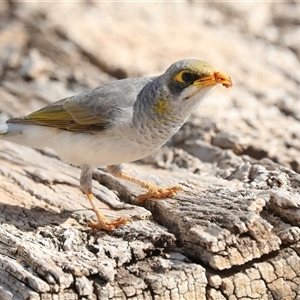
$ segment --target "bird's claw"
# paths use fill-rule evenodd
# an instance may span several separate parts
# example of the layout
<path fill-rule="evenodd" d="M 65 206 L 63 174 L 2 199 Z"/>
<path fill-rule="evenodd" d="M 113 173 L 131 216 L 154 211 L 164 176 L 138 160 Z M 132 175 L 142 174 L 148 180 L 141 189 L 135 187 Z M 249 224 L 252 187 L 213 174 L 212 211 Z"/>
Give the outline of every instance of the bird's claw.
<path fill-rule="evenodd" d="M 182 188 L 178 186 L 175 186 L 166 188 L 158 187 L 154 185 L 152 187 L 152 185 L 148 187 L 148 192 L 145 194 L 139 196 L 138 199 L 137 199 L 139 203 L 143 203 L 145 201 L 150 198 L 169 198 L 174 196 L 177 195 L 178 191 L 182 190 Z"/>
<path fill-rule="evenodd" d="M 89 221 L 88 225 L 93 229 L 98 230 L 103 230 L 112 231 L 116 228 L 122 225 L 125 225 L 131 221 L 125 217 L 120 217 L 112 221 L 110 221 L 107 219 L 98 219 L 98 221 L 97 222 L 93 221 Z"/>

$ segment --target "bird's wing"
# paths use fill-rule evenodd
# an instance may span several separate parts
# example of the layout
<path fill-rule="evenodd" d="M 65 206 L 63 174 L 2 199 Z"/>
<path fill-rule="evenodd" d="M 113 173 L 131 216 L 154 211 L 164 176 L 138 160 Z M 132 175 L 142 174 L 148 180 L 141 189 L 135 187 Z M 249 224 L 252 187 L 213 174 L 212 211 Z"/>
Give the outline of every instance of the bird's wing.
<path fill-rule="evenodd" d="M 7 123 L 31 124 L 51 127 L 74 132 L 94 132 L 101 131 L 109 127 L 120 119 L 124 119 L 124 113 L 127 116 L 130 109 L 132 110 L 134 104 L 140 91 L 148 82 L 153 80 L 150 78 L 133 78 L 110 82 L 90 91 L 71 97 L 60 100 L 26 116 L 21 118 L 10 118 Z"/>
<path fill-rule="evenodd" d="M 37 125 L 57 128 L 62 130 L 66 130 L 74 132 L 78 132 L 97 131 L 104 129 L 108 125 L 108 121 L 102 118 L 98 118 L 89 113 L 84 107 L 77 103 L 72 99 L 75 97 L 71 97 L 56 102 L 26 116 L 21 118 L 13 118 L 8 120 L 7 123 L 12 123 Z"/>

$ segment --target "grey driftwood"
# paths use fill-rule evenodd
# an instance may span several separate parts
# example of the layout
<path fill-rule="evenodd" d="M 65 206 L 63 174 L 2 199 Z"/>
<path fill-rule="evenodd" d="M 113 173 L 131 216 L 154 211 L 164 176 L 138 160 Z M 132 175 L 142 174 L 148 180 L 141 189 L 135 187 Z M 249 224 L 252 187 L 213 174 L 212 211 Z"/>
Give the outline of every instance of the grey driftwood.
<path fill-rule="evenodd" d="M 52 299 L 197 299 L 221 300 L 250 299 L 300 299 L 300 235 L 299 114 L 299 46 L 295 37 L 300 8 L 299 4 L 258 3 L 262 18 L 258 20 L 246 13 L 255 7 L 231 3 L 202 4 L 201 10 L 192 3 L 153 5 L 147 9 L 141 4 L 83 2 L 64 4 L 9 2 L 0 2 L 0 121 L 4 122 L 7 118 L 26 114 L 58 99 L 89 89 L 109 80 L 129 76 L 157 74 L 182 55 L 204 58 L 232 76 L 235 85 L 231 92 L 220 88 L 161 150 L 139 162 L 127 164 L 144 178 L 166 186 L 178 183 L 183 190 L 172 199 L 146 201 L 143 208 L 136 203 L 136 197 L 144 191 L 140 187 L 113 177 L 100 168 L 94 173 L 94 192 L 99 200 L 98 205 L 109 219 L 124 215 L 133 221 L 111 233 L 91 230 L 85 223 L 94 216 L 88 202 L 79 189 L 79 169 L 63 162 L 50 151 L 40 151 L 16 145 L 0 140 L 0 299 Z M 181 23 L 182 36 L 173 38 L 172 31 L 182 15 L 190 21 Z M 193 22 L 200 25 L 202 44 L 197 48 L 194 42 L 199 33 Z M 131 55 L 136 48 L 141 57 L 135 61 Z M 136 20 L 131 23 L 127 17 L 135 12 Z M 285 63 L 281 66 L 276 57 Z M 160 28 L 156 33 L 154 23 Z M 150 48 L 158 42 L 157 49 Z"/>

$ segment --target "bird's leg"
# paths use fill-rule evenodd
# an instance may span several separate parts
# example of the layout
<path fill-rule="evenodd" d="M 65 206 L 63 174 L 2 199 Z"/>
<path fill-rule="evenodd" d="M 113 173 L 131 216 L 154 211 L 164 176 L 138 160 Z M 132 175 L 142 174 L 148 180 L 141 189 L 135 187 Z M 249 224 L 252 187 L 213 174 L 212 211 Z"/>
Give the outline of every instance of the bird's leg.
<path fill-rule="evenodd" d="M 138 197 L 138 202 L 142 203 L 146 200 L 150 198 L 168 198 L 176 195 L 179 190 L 181 190 L 181 187 L 177 186 L 167 187 L 168 188 L 161 187 L 146 181 L 138 179 L 130 175 L 123 171 L 122 172 L 122 167 L 121 165 L 118 165 L 114 166 L 108 166 L 107 168 L 108 172 L 117 177 L 123 179 L 130 181 L 139 185 L 147 189 L 147 193 L 143 194 Z"/>
<path fill-rule="evenodd" d="M 121 217 L 111 221 L 106 218 L 96 206 L 95 199 L 95 198 L 91 191 L 90 190 L 85 193 L 90 202 L 93 209 L 96 215 L 98 222 L 90 221 L 89 220 L 89 224 L 92 229 L 103 229 L 108 231 L 112 231 L 117 227 L 122 226 L 120 225 L 125 225 L 128 221 L 125 217 Z"/>
<path fill-rule="evenodd" d="M 174 186 L 165 188 L 164 187 L 160 187 L 156 185 L 146 181 L 140 180 L 125 173 L 120 173 L 118 177 L 135 183 L 147 189 L 147 193 L 138 196 L 138 201 L 139 203 L 143 203 L 145 201 L 150 198 L 169 198 L 175 196 L 179 190 L 181 190 L 182 189 L 178 186 Z"/>
<path fill-rule="evenodd" d="M 100 211 L 97 207 L 95 202 L 95 198 L 91 191 L 92 187 L 92 174 L 93 170 L 94 169 L 89 166 L 83 166 L 82 169 L 81 176 L 80 180 L 81 188 L 87 197 L 90 202 L 93 209 L 95 213 L 97 218 L 97 222 L 91 221 L 89 221 L 89 224 L 92 229 L 103 229 L 108 231 L 112 231 L 117 227 L 124 225 L 129 222 L 128 221 L 125 217 L 121 217 L 116 219 L 112 221 L 108 220 Z"/>

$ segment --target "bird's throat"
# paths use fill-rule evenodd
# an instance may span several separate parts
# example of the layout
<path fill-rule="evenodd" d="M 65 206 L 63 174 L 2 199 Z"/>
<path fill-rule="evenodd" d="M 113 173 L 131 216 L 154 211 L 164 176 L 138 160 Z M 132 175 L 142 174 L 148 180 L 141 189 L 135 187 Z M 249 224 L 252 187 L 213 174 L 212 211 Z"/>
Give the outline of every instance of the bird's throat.
<path fill-rule="evenodd" d="M 157 114 L 159 116 L 163 116 L 169 112 L 170 111 L 169 100 L 167 96 L 165 95 L 164 95 L 155 100 L 155 101 L 152 106 L 152 108 L 153 112 Z"/>

